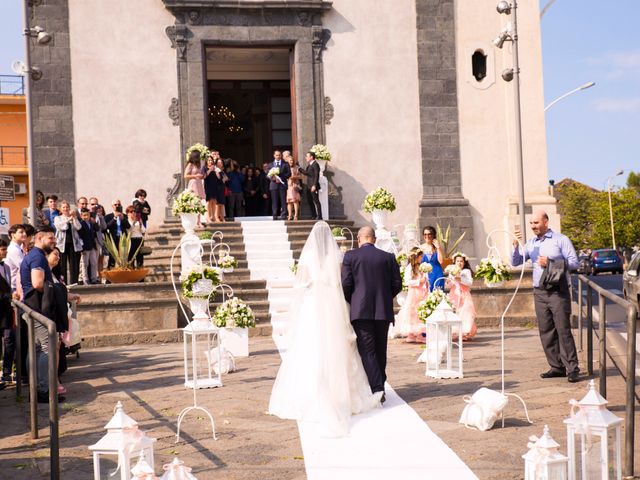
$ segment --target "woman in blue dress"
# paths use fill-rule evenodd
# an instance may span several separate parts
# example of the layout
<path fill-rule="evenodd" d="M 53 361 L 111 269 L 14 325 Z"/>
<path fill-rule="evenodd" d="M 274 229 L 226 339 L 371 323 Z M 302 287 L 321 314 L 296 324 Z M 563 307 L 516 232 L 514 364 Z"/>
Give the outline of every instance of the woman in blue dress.
<path fill-rule="evenodd" d="M 426 226 L 423 230 L 423 236 L 424 242 L 420 247 L 423 252 L 422 262 L 432 264 L 432 271 L 428 274 L 429 286 L 430 292 L 436 287 L 444 288 L 444 275 L 442 267 L 442 263 L 444 259 L 444 252 L 442 247 L 436 239 L 436 231 L 434 227 L 430 226 Z"/>

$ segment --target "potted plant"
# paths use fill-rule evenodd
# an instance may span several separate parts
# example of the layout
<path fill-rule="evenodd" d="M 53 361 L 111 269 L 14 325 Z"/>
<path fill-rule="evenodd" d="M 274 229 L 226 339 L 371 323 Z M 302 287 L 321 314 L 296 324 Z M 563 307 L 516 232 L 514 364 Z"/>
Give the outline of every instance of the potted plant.
<path fill-rule="evenodd" d="M 444 232 L 438 223 L 436 226 L 436 238 L 438 242 L 442 245 L 444 253 L 444 259 L 442 265 L 443 269 L 444 268 L 453 263 L 452 255 L 456 250 L 457 247 L 462 240 L 465 236 L 466 232 L 463 232 L 455 241 L 451 242 L 451 228 L 449 224 Z"/>
<path fill-rule="evenodd" d="M 117 246 L 110 233 L 105 236 L 105 246 L 110 255 L 114 260 L 115 266 L 102 272 L 103 277 L 112 283 L 131 283 L 138 282 L 144 279 L 149 271 L 147 268 L 133 268 L 133 263 L 142 243 L 131 256 L 130 254 L 131 244 L 130 234 L 124 232 L 120 237 Z"/>
<path fill-rule="evenodd" d="M 201 200 L 196 194 L 188 190 L 183 190 L 176 198 L 172 207 L 172 211 L 173 215 L 180 216 L 182 225 L 187 233 L 193 233 L 197 223 L 198 215 L 203 215 L 206 213 L 206 209 Z"/>
<path fill-rule="evenodd" d="M 213 318 L 213 322 L 220 330 L 221 340 L 227 351 L 231 352 L 232 355 L 238 357 L 245 357 L 249 355 L 248 340 L 248 328 L 256 325 L 254 315 L 251 308 L 243 301 L 236 297 L 230 297 L 216 308 Z"/>
<path fill-rule="evenodd" d="M 418 317 L 422 322 L 426 322 L 427 318 L 433 313 L 440 303 L 444 300 L 451 306 L 452 306 L 444 291 L 440 288 L 436 288 L 428 294 L 426 298 L 419 303 L 417 308 L 418 310 Z"/>
<path fill-rule="evenodd" d="M 507 265 L 498 258 L 494 256 L 490 256 L 481 260 L 476 270 L 475 277 L 478 278 L 483 278 L 485 283 L 489 287 L 498 287 L 502 285 L 505 280 L 509 280 L 511 278 L 511 274 Z"/>
<path fill-rule="evenodd" d="M 310 152 L 314 153 L 316 161 L 317 161 L 323 173 L 326 168 L 326 163 L 331 160 L 331 155 L 326 146 L 322 144 L 316 144 L 311 147 Z"/>
<path fill-rule="evenodd" d="M 230 273 L 234 271 L 233 269 L 238 267 L 238 261 L 234 257 L 230 255 L 225 252 L 220 254 L 218 261 L 218 265 L 222 270 L 223 273 Z"/>
<path fill-rule="evenodd" d="M 199 313 L 204 313 L 208 315 L 208 309 L 210 300 L 214 293 L 215 287 L 220 284 L 220 269 L 215 267 L 206 266 L 201 264 L 198 264 L 191 267 L 190 269 L 180 276 L 183 296 L 189 300 L 191 310 L 195 317 Z"/>
<path fill-rule="evenodd" d="M 372 213 L 372 219 L 376 226 L 376 229 L 384 229 L 384 226 L 388 212 L 393 212 L 396 208 L 396 201 L 392 194 L 382 187 L 378 187 L 366 196 L 363 205 L 363 210 L 368 213 Z"/>

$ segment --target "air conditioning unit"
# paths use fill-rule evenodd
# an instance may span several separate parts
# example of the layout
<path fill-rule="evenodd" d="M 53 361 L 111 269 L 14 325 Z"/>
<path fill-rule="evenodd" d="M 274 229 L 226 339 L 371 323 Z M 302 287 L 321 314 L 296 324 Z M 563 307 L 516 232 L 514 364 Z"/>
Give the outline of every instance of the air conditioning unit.
<path fill-rule="evenodd" d="M 15 193 L 18 194 L 26 194 L 27 192 L 27 184 L 25 183 L 16 183 L 15 186 Z"/>

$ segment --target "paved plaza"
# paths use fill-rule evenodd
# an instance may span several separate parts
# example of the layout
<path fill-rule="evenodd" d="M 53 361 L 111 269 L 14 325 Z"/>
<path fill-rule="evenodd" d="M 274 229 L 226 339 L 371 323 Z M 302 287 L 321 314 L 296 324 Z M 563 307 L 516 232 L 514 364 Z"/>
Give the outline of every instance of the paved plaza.
<path fill-rule="evenodd" d="M 190 466 L 198 479 L 306 479 L 304 459 L 296 423 L 267 415 L 269 395 L 281 359 L 271 337 L 251 337 L 251 357 L 237 360 L 238 371 L 224 377 L 224 389 L 198 391 L 198 401 L 212 412 L 216 420 L 217 441 L 212 439 L 208 419 L 198 412 L 189 414 L 182 423 L 182 439 L 175 444 L 177 414 L 192 403 L 192 392 L 183 388 L 182 344 L 152 344 L 81 351 L 80 359 L 69 357 L 70 370 L 63 377 L 69 392 L 60 412 L 62 479 L 92 479 L 92 459 L 87 447 L 100 438 L 118 400 L 122 401 L 126 411 L 148 434 L 156 439 L 156 473 L 176 455 Z M 481 479 L 523 479 L 523 455 L 529 435 L 540 435 L 546 423 L 566 454 L 566 431 L 561 421 L 569 415 L 568 401 L 572 398 L 580 399 L 586 391 L 587 380 L 571 385 L 564 379 L 539 379 L 539 373 L 547 369 L 536 329 L 512 329 L 507 332 L 506 388 L 526 400 L 533 426 L 527 423 L 521 405 L 513 397 L 507 407 L 505 427 L 483 432 L 468 429 L 457 423 L 464 404 L 462 397 L 484 386 L 500 390 L 500 339 L 498 331 L 482 330 L 472 342 L 465 343 L 465 379 L 432 381 L 424 376 L 424 365 L 414 362 L 421 348 L 396 340 L 389 344 L 388 380 L 395 390 L 471 469 Z M 4 413 L 0 449 L 0 477 L 16 480 L 48 478 L 47 405 L 39 406 L 41 440 L 32 442 L 29 437 L 27 403 L 15 406 L 14 388 L 0 392 L 0 407 Z M 610 408 L 618 416 L 624 416 L 624 382 L 615 370 L 610 368 L 608 385 Z"/>

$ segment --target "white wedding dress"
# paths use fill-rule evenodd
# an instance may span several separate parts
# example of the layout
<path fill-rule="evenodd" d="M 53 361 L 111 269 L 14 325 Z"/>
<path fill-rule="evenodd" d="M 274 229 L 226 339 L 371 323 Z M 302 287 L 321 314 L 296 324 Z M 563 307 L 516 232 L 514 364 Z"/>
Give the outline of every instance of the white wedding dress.
<path fill-rule="evenodd" d="M 294 299 L 290 310 L 291 327 L 288 333 L 287 348 L 272 391 L 268 412 L 284 419 L 317 422 L 323 436 L 336 437 L 348 435 L 351 415 L 380 406 L 381 391 L 372 395 L 357 349 L 355 333 L 350 323 L 347 305 L 343 295 L 340 277 L 340 252 L 327 223 L 318 221 L 314 227 L 302 251 L 296 276 L 299 295 Z"/>

